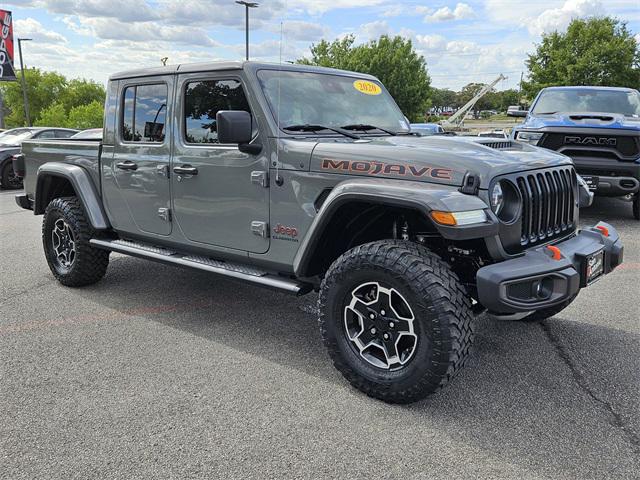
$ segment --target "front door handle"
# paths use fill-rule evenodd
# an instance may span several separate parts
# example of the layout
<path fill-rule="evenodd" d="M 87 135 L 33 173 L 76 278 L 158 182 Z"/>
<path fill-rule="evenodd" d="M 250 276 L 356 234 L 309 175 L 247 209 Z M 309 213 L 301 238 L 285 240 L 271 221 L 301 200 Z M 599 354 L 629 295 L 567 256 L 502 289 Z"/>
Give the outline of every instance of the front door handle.
<path fill-rule="evenodd" d="M 181 166 L 176 166 L 173 168 L 173 172 L 180 175 L 197 175 L 198 173 L 198 169 L 188 164 L 185 164 Z"/>
<path fill-rule="evenodd" d="M 116 167 L 122 170 L 137 170 L 138 166 L 137 164 L 131 161 L 126 161 L 122 162 L 116 163 Z"/>

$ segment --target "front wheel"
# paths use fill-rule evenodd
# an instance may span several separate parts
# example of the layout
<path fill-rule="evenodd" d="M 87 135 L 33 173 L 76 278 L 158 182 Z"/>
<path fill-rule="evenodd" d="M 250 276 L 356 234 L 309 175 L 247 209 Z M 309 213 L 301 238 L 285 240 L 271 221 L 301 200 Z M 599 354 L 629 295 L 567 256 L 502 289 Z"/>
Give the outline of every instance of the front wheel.
<path fill-rule="evenodd" d="M 46 259 L 53 274 L 59 282 L 66 286 L 77 287 L 96 283 L 105 275 L 109 260 L 109 251 L 93 248 L 88 241 L 96 235 L 86 218 L 81 202 L 75 197 L 65 197 L 52 200 L 45 210 L 42 231 L 42 238 Z"/>
<path fill-rule="evenodd" d="M 436 255 L 424 247 L 409 242 L 388 240 L 375 242 L 359 246 L 345 253 L 333 263 L 323 280 L 319 297 L 319 321 L 322 337 L 335 366 L 352 385 L 369 395 L 390 403 L 409 403 L 422 399 L 445 385 L 463 366 L 468 356 L 473 338 L 473 318 L 469 296 L 451 268 Z"/>

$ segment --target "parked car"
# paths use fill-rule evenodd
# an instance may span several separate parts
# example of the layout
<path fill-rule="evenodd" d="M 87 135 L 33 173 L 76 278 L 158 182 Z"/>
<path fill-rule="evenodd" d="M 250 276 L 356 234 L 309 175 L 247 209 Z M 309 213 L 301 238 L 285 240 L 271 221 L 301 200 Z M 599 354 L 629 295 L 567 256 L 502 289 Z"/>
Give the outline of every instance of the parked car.
<path fill-rule="evenodd" d="M 427 136 L 439 134 L 444 134 L 444 130 L 442 126 L 434 123 L 413 123 L 409 126 L 411 126 L 411 132 L 419 135 L 420 136 Z"/>
<path fill-rule="evenodd" d="M 20 152 L 21 141 L 28 139 L 67 138 L 77 132 L 78 130 L 62 128 L 38 127 L 28 127 L 24 128 L 17 128 L 8 130 L 0 134 L 0 188 L 5 189 L 15 189 L 22 188 L 22 180 L 14 173 L 12 165 L 12 156 Z"/>
<path fill-rule="evenodd" d="M 502 129 L 495 129 L 491 130 L 488 130 L 479 132 L 477 136 L 481 137 L 500 138 L 505 139 L 509 138 L 505 131 Z"/>
<path fill-rule="evenodd" d="M 541 90 L 533 103 L 530 111 L 518 113 L 526 117 L 524 122 L 513 129 L 512 139 L 557 151 L 572 158 L 578 172 L 596 195 L 624 198 L 632 203 L 632 210 L 634 218 L 640 221 L 640 94 L 636 89 L 605 87 L 551 87 Z"/>
<path fill-rule="evenodd" d="M 25 193 L 15 197 L 18 205 L 44 215 L 42 233 L 44 253 L 54 277 L 65 286 L 76 287 L 96 283 L 107 273 L 110 251 L 203 271 L 298 295 L 318 290 L 319 327 L 332 362 L 357 389 L 389 403 L 415 402 L 445 385 L 463 366 L 470 353 L 477 314 L 485 310 L 506 319 L 547 319 L 567 307 L 583 289 L 614 269 L 622 261 L 623 247 L 617 231 L 605 222 L 579 230 L 578 207 L 593 197 L 578 179 L 568 156 L 511 141 L 507 149 L 491 138 L 432 136 L 423 140 L 413 135 L 398 105 L 376 77 L 313 66 L 224 62 L 143 69 L 115 74 L 108 80 L 103 141 L 26 140 L 21 154 L 14 158 L 15 170 L 25 174 Z"/>
<path fill-rule="evenodd" d="M 102 140 L 103 128 L 95 128 L 83 130 L 71 136 L 70 138 L 74 139 L 97 140 Z"/>

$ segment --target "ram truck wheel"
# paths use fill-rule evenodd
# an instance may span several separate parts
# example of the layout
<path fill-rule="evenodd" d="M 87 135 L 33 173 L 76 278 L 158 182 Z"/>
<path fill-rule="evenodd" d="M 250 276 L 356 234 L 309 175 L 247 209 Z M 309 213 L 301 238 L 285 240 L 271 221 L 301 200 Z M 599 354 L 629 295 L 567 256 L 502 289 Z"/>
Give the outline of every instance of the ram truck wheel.
<path fill-rule="evenodd" d="M 351 384 L 370 396 L 391 403 L 409 403 L 422 399 L 446 385 L 463 366 L 469 354 L 474 335 L 470 297 L 456 275 L 446 263 L 425 247 L 406 241 L 388 240 L 365 244 L 349 250 L 335 261 L 328 270 L 321 285 L 319 300 L 319 324 L 324 343 L 335 366 Z"/>
<path fill-rule="evenodd" d="M 105 275 L 109 260 L 109 252 L 91 247 L 89 240 L 97 235 L 86 218 L 83 207 L 77 197 L 63 197 L 52 200 L 47 207 L 44 214 L 42 233 L 43 246 L 48 264 L 53 274 L 59 282 L 66 286 L 75 287 L 89 285 L 97 282 Z"/>

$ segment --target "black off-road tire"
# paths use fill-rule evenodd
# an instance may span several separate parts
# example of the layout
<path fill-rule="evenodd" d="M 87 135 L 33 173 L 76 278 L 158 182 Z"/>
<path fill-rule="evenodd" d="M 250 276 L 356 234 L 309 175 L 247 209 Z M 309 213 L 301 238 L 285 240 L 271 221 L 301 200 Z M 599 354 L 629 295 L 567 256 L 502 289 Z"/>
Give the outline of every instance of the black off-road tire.
<path fill-rule="evenodd" d="M 566 308 L 575 300 L 576 296 L 575 296 L 557 305 L 531 313 L 531 314 L 521 319 L 521 321 L 532 322 L 538 322 L 552 317 L 558 314 Z"/>
<path fill-rule="evenodd" d="M 640 192 L 639 192 L 635 194 L 634 199 L 632 203 L 632 207 L 633 215 L 636 220 L 640 220 Z"/>
<path fill-rule="evenodd" d="M 12 189 L 17 189 L 22 188 L 22 182 L 15 177 L 11 160 L 6 160 L 2 165 L 0 172 L 0 187 L 5 190 Z"/>
<path fill-rule="evenodd" d="M 386 402 L 404 404 L 421 400 L 444 386 L 460 371 L 469 355 L 474 336 L 474 317 L 471 310 L 470 298 L 457 276 L 441 258 L 423 246 L 406 241 L 384 240 L 358 246 L 346 252 L 331 265 L 322 283 L 318 302 L 320 331 L 325 345 L 335 366 L 351 384 L 368 395 Z M 359 284 L 378 281 L 380 285 L 387 285 L 404 296 L 414 315 L 413 325 L 416 341 L 413 353 L 407 363 L 395 370 L 379 368 L 368 363 L 352 344 L 345 325 L 346 306 Z"/>
<path fill-rule="evenodd" d="M 66 286 L 77 287 L 93 284 L 102 279 L 106 272 L 109 261 L 109 252 L 94 248 L 89 244 L 89 240 L 97 236 L 87 219 L 82 205 L 77 197 L 61 197 L 51 201 L 45 210 L 42 231 L 43 247 L 48 264 L 53 274 L 59 282 Z M 60 219 L 66 222 L 73 235 L 75 246 L 74 260 L 67 269 L 57 260 L 53 245 L 52 233 L 56 223 Z"/>

